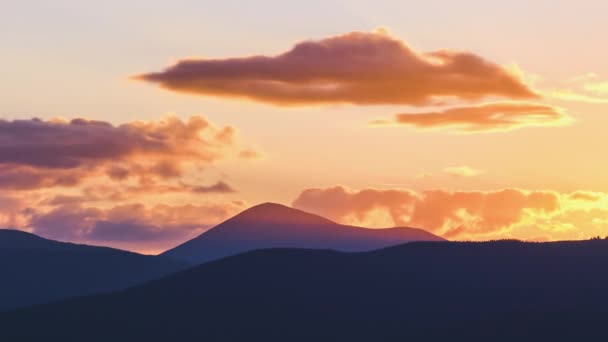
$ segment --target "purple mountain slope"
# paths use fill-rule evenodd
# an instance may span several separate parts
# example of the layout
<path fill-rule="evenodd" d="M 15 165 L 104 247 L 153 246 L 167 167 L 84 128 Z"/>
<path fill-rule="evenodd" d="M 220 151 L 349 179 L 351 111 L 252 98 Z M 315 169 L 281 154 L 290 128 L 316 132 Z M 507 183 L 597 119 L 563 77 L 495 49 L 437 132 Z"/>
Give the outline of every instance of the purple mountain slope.
<path fill-rule="evenodd" d="M 194 262 L 205 262 L 257 249 L 272 248 L 288 248 L 329 249 L 348 252 L 367 251 L 413 241 L 444 241 L 444 239 L 421 229 L 400 227 L 381 229 L 372 229 L 343 225 L 334 222 L 319 216 L 278 204 L 266 203 L 248 209 L 193 239 L 162 254 L 178 259 Z"/>

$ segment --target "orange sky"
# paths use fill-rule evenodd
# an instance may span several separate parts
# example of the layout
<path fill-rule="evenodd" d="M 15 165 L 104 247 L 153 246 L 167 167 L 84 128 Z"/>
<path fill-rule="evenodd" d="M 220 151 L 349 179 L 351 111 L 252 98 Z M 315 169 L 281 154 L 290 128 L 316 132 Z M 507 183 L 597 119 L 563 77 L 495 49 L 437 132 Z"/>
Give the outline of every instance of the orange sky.
<path fill-rule="evenodd" d="M 291 10 L 274 1 L 262 1 L 252 17 L 250 9 L 218 4 L 213 8 L 152 6 L 144 17 L 135 4 L 124 7 L 110 0 L 105 8 L 91 8 L 66 0 L 44 9 L 24 1 L 0 15 L 3 46 L 0 109 L 0 226 L 18 228 L 56 239 L 106 245 L 152 253 L 172 247 L 253 204 L 270 201 L 292 205 L 346 223 L 376 227 L 403 225 L 420 227 L 452 239 L 519 238 L 533 240 L 580 239 L 608 235 L 608 164 L 601 154 L 608 117 L 608 52 L 598 32 L 606 32 L 606 2 L 524 2 L 487 6 L 478 1 L 466 1 L 456 8 L 437 1 L 415 7 L 419 13 L 411 14 L 411 2 L 332 1 Z M 567 15 L 577 10 L 584 22 Z M 305 18 L 317 18 L 315 26 Z"/>

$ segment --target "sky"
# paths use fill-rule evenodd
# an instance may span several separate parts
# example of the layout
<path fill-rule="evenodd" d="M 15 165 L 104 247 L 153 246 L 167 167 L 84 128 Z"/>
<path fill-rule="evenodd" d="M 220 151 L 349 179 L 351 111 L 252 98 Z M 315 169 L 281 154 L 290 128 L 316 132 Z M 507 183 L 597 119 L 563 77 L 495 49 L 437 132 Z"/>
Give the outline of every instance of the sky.
<path fill-rule="evenodd" d="M 4 3 L 0 16 L 0 226 L 25 230 L 59 240 L 112 246 L 153 254 L 179 244 L 248 207 L 263 202 L 278 202 L 322 215 L 339 222 L 376 228 L 400 225 L 420 227 L 453 240 L 481 240 L 511 238 L 539 241 L 588 238 L 608 235 L 608 162 L 602 155 L 608 107 L 608 50 L 602 33 L 608 30 L 606 1 L 462 1 L 452 4 L 441 1 L 223 1 L 25 1 Z"/>

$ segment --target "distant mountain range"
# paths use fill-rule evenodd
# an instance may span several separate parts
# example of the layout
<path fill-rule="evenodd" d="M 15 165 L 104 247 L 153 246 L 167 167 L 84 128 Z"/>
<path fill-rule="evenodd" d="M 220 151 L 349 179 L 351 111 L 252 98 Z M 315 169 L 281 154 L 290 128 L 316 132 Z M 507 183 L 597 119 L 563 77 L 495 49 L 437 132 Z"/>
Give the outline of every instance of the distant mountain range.
<path fill-rule="evenodd" d="M 0 311 L 31 305 L 45 303 L 69 297 L 114 291 L 138 284 L 184 269 L 188 263 L 164 257 L 149 256 L 108 248 L 74 244 L 48 240 L 29 233 L 13 230 L 0 230 Z"/>
<path fill-rule="evenodd" d="M 366 253 L 345 253 L 323 250 L 274 249 L 251 252 L 209 263 L 117 293 L 70 300 L 0 315 L 0 340 L 13 341 L 307 341 L 579 341 L 605 340 L 608 334 L 605 324 L 608 315 L 608 240 L 579 242 L 529 243 L 506 241 L 479 243 L 439 242 L 416 242 Z"/>
<path fill-rule="evenodd" d="M 410 241 L 424 240 L 431 241 L 444 240 L 420 229 L 406 228 L 370 229 L 340 225 L 324 218 L 281 205 L 268 203 L 250 208 L 192 240 L 159 256 L 145 256 L 115 249 L 59 242 L 46 239 L 25 232 L 13 230 L 0 230 L 0 307 L 0 311 L 49 302 L 69 297 L 101 293 L 125 288 L 175 272 L 195 263 L 201 263 L 257 249 L 276 247 L 296 247 L 312 249 L 333 249 L 343 251 L 366 251 Z"/>
<path fill-rule="evenodd" d="M 586 341 L 607 339 L 608 296 L 608 239 L 573 242 L 527 243 L 516 241 L 500 241 L 479 243 L 449 242 L 422 230 L 409 228 L 369 229 L 341 225 L 317 216 L 276 204 L 263 204 L 247 210 L 194 239 L 159 256 L 146 256 L 114 249 L 56 242 L 18 231 L 0 230 L 0 312 L 0 341 L 214 341 L 475 341 Z M 27 308 L 23 306 L 54 302 Z"/>
<path fill-rule="evenodd" d="M 177 259 L 200 263 L 215 260 L 228 256 L 259 249 L 270 248 L 291 248 L 328 249 L 349 252 L 368 251 L 414 241 L 444 241 L 444 239 L 421 229 L 403 227 L 382 229 L 373 229 L 342 225 L 319 216 L 281 205 L 272 203 L 265 203 L 251 208 L 220 224 L 197 237 L 162 254 Z"/>

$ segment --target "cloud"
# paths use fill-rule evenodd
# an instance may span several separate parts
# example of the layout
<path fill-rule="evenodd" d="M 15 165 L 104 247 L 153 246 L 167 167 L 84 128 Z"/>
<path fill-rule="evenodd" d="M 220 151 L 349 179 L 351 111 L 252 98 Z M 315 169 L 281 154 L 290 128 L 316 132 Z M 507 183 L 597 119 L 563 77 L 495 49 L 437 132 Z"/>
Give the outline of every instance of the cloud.
<path fill-rule="evenodd" d="M 50 169 L 38 168 L 25 165 L 7 164 L 0 164 L 0 188 L 7 190 L 28 190 L 53 187 L 70 187 L 78 185 L 86 178 L 90 176 L 91 172 L 90 168 L 65 170 L 59 169 Z"/>
<path fill-rule="evenodd" d="M 518 239 L 536 241 L 574 240 L 587 239 L 598 236 L 608 237 L 608 192 L 573 191 L 568 193 L 548 190 L 536 191 L 517 189 L 506 189 L 491 191 L 451 191 L 440 189 L 419 192 L 407 189 L 372 189 L 352 190 L 341 185 L 327 188 L 315 188 L 304 190 L 293 202 L 294 207 L 322 215 L 342 223 L 369 226 L 410 226 L 423 228 L 450 239 L 463 240 Z"/>
<path fill-rule="evenodd" d="M 263 156 L 261 152 L 255 149 L 245 149 L 239 152 L 239 157 L 243 158 L 244 159 L 259 159 Z"/>
<path fill-rule="evenodd" d="M 84 180 L 94 177 L 105 177 L 112 181 L 119 182 L 136 180 L 144 186 L 182 177 L 188 165 L 204 166 L 233 155 L 237 156 L 242 149 L 237 141 L 235 128 L 230 126 L 218 128 L 201 116 L 194 116 L 185 121 L 171 116 L 158 121 L 137 121 L 115 126 L 106 122 L 82 119 L 45 121 L 37 119 L 8 121 L 0 119 L 0 186 L 6 189 L 32 189 L 62 186 L 67 187 L 80 185 Z"/>
<path fill-rule="evenodd" d="M 191 192 L 200 193 L 232 193 L 237 191 L 230 185 L 223 181 L 220 181 L 210 186 L 198 186 L 193 188 Z"/>
<path fill-rule="evenodd" d="M 474 177 L 483 174 L 484 172 L 483 170 L 475 169 L 468 166 L 460 166 L 456 167 L 449 167 L 443 170 L 446 174 L 458 177 Z"/>
<path fill-rule="evenodd" d="M 585 90 L 586 90 L 597 95 L 608 95 L 608 81 L 603 81 L 599 82 L 589 83 L 584 86 Z"/>
<path fill-rule="evenodd" d="M 119 205 L 106 209 L 87 207 L 72 203 L 59 206 L 48 212 L 37 212 L 31 213 L 27 227 L 34 233 L 52 239 L 82 243 L 105 245 L 150 253 L 163 251 L 189 239 L 241 211 L 248 207 L 244 202 L 234 201 L 232 202 L 177 206 L 159 205 L 148 207 L 142 204 L 131 204 Z"/>
<path fill-rule="evenodd" d="M 158 84 L 164 88 L 180 92 L 211 96 L 239 97 L 279 105 L 305 105 L 333 103 L 426 105 L 444 99 L 476 100 L 490 96 L 496 96 L 521 99 L 538 97 L 535 93 L 514 74 L 505 68 L 469 52 L 443 50 L 428 52 L 420 52 L 413 49 L 404 42 L 391 36 L 385 31 L 371 32 L 355 32 L 314 41 L 306 41 L 296 44 L 291 50 L 276 56 L 260 56 L 220 59 L 183 59 L 163 71 L 143 74 L 134 78 Z"/>
<path fill-rule="evenodd" d="M 560 100 L 578 102 L 582 102 L 594 104 L 604 104 L 608 103 L 608 97 L 599 97 L 583 93 L 581 93 L 569 90 L 557 90 L 555 91 L 546 92 L 545 95 L 548 97 Z"/>
<path fill-rule="evenodd" d="M 531 103 L 505 102 L 501 103 L 490 103 L 473 106 L 456 107 L 438 111 L 396 114 L 392 120 L 378 120 L 372 123 L 378 125 L 405 125 L 425 129 L 453 129 L 468 132 L 506 131 L 529 126 L 554 126 L 568 124 L 571 120 L 557 108 L 548 105 Z"/>
<path fill-rule="evenodd" d="M 27 205 L 21 198 L 7 194 L 0 193 L 0 228 L 13 228 L 13 229 L 21 227 L 26 223 L 27 217 L 28 212 Z"/>
<path fill-rule="evenodd" d="M 577 191 L 570 194 L 569 198 L 573 200 L 588 201 L 593 202 L 601 200 L 603 196 L 601 193 L 597 193 L 586 191 Z"/>
<path fill-rule="evenodd" d="M 328 218 L 341 222 L 346 222 L 353 218 L 356 221 L 365 221 L 368 215 L 374 209 L 379 207 L 388 209 L 391 217 L 394 222 L 399 222 L 402 215 L 410 210 L 410 204 L 416 202 L 417 194 L 411 190 L 393 189 L 386 190 L 366 189 L 358 191 L 353 191 L 341 186 L 336 186 L 329 188 L 316 188 L 304 190 L 293 203 L 294 207 L 321 215 Z"/>
<path fill-rule="evenodd" d="M 608 81 L 602 80 L 596 73 L 588 73 L 570 79 L 558 89 L 544 91 L 543 94 L 547 97 L 565 101 L 582 102 L 596 104 L 603 104 L 608 103 Z"/>
<path fill-rule="evenodd" d="M 48 238 L 71 242 L 95 244 L 146 252 L 156 252 L 171 247 L 188 239 L 245 208 L 245 202 L 231 202 L 224 198 L 236 192 L 234 186 L 222 180 L 225 176 L 216 166 L 222 159 L 241 158 L 240 153 L 251 148 L 242 145 L 237 131 L 233 126 L 218 127 L 198 115 L 185 120 L 173 116 L 154 121 L 136 121 L 118 125 L 86 119 L 62 120 L 0 120 L 0 228 L 10 227 L 29 231 Z M 180 203 L 169 207 L 159 203 Z M 210 182 L 206 178 L 216 179 Z"/>
<path fill-rule="evenodd" d="M 352 190 L 339 185 L 331 188 L 314 188 L 303 191 L 293 202 L 294 207 L 322 215 L 340 222 L 352 224 L 364 224 L 380 214 L 386 218 L 385 222 L 391 225 L 420 227 L 449 238 L 481 236 L 500 233 L 521 222 L 531 215 L 542 216 L 557 212 L 560 208 L 560 197 L 556 193 L 549 191 L 527 191 L 516 189 L 509 189 L 487 192 L 476 191 L 464 192 L 454 192 L 443 190 L 434 190 L 419 192 L 406 189 L 374 189 Z"/>

